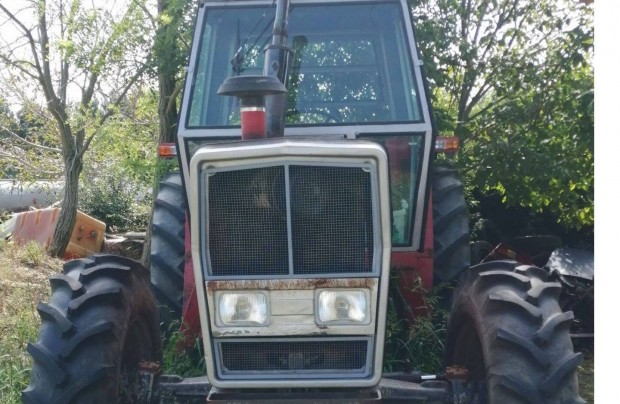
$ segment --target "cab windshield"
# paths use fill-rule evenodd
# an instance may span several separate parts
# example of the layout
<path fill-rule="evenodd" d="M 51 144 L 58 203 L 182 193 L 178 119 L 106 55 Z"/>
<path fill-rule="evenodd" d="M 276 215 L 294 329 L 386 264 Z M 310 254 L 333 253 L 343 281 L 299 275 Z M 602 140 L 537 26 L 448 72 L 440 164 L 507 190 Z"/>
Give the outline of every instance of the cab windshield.
<path fill-rule="evenodd" d="M 420 122 L 422 118 L 412 65 L 400 4 L 392 2 L 329 5 L 325 4 L 292 4 L 289 15 L 289 45 L 294 51 L 289 69 L 288 98 L 286 117 L 286 126 L 363 124 L 393 122 Z M 185 127 L 194 128 L 239 126 L 237 98 L 217 96 L 217 89 L 226 78 L 235 75 L 262 75 L 265 46 L 270 43 L 275 9 L 271 5 L 233 8 L 209 8 L 202 31 L 197 66 L 193 74 L 190 108 Z"/>

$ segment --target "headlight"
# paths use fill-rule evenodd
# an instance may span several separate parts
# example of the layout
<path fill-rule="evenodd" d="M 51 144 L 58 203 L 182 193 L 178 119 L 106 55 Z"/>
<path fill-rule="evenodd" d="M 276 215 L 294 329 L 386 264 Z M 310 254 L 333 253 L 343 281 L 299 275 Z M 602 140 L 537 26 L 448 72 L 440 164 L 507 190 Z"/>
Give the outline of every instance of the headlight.
<path fill-rule="evenodd" d="M 320 324 L 370 324 L 369 303 L 369 291 L 365 289 L 361 290 L 340 290 L 329 289 L 318 291 L 317 316 L 317 322 Z"/>
<path fill-rule="evenodd" d="M 219 326 L 265 326 L 269 324 L 268 300 L 265 292 L 224 292 L 219 296 L 217 309 Z"/>

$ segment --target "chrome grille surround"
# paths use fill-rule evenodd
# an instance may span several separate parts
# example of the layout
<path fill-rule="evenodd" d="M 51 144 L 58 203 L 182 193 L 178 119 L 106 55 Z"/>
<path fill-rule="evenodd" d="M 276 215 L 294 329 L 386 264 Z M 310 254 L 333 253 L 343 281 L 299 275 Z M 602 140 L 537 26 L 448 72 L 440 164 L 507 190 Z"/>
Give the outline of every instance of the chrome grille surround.
<path fill-rule="evenodd" d="M 207 169 L 204 173 L 207 196 L 206 220 L 208 224 L 207 242 L 209 259 L 207 276 L 214 277 L 246 279 L 250 277 L 311 276 L 331 276 L 343 274 L 371 274 L 377 266 L 373 259 L 375 253 L 374 218 L 373 194 L 372 165 L 360 163 L 353 164 L 321 165 L 311 162 L 304 163 L 285 162 L 275 165 L 263 165 L 230 169 Z"/>
<path fill-rule="evenodd" d="M 265 140 L 204 145 L 195 153 L 190 165 L 191 184 L 187 187 L 191 213 L 192 249 L 208 377 L 211 384 L 219 388 L 342 387 L 344 382 L 349 387 L 364 387 L 375 386 L 381 378 L 391 243 L 391 227 L 387 157 L 384 149 L 375 142 L 355 140 L 333 141 L 283 138 Z M 317 167 L 318 172 L 329 166 L 341 170 L 352 168 L 368 174 L 372 207 L 372 247 L 369 251 L 364 244 L 364 259 L 358 262 L 356 272 L 318 271 L 305 274 L 303 269 L 294 273 L 293 213 L 290 201 L 296 198 L 290 179 L 297 174 L 285 171 L 288 269 L 287 274 L 245 274 L 229 276 L 216 275 L 208 269 L 212 258 L 208 247 L 210 234 L 208 189 L 209 175 L 235 171 L 294 166 Z M 215 314 L 214 296 L 219 290 L 264 290 L 273 298 L 295 300 L 287 311 L 278 314 L 285 320 L 251 330 L 250 327 L 221 329 L 215 334 L 211 320 Z M 351 281 L 370 288 L 374 315 L 370 325 L 341 325 L 319 326 L 313 320 L 311 300 L 317 288 L 353 287 Z M 367 352 L 362 369 L 355 366 L 360 362 L 353 362 L 337 365 L 325 359 L 317 360 L 317 351 L 300 352 L 293 348 L 278 351 L 272 343 L 294 341 L 311 340 L 322 343 L 324 347 L 344 341 L 367 341 Z M 251 343 L 266 342 L 262 347 L 281 361 L 290 363 L 282 368 L 268 370 L 266 377 L 261 366 L 248 362 L 241 368 L 230 368 L 231 356 L 223 358 L 222 343 Z M 311 369 L 313 364 L 323 364 L 321 369 Z M 300 202 L 309 201 L 309 197 L 299 197 Z M 301 310 L 302 315 L 292 314 L 294 310 Z M 300 329 L 297 318 L 304 321 Z M 308 202 L 306 206 L 310 208 L 315 204 Z M 340 366 L 347 369 L 331 369 Z"/>
<path fill-rule="evenodd" d="M 214 339 L 218 376 L 223 379 L 234 379 L 251 377 L 255 379 L 271 379 L 326 378 L 361 378 L 366 377 L 370 374 L 372 367 L 372 342 L 370 337 L 342 337 L 318 338 L 290 338 Z"/>

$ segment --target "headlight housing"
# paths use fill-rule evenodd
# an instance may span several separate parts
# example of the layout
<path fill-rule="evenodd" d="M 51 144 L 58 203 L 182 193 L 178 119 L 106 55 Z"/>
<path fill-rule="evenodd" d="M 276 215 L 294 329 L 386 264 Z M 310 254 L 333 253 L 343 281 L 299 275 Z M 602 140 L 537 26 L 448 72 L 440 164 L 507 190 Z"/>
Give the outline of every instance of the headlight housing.
<path fill-rule="evenodd" d="M 265 326 L 269 325 L 270 321 L 269 307 L 268 303 L 269 299 L 266 293 L 258 291 L 254 292 L 222 292 L 217 300 L 217 326 Z"/>
<path fill-rule="evenodd" d="M 371 320 L 370 311 L 370 291 L 367 289 L 323 289 L 317 291 L 317 299 L 316 322 L 321 325 L 334 324 L 345 324 L 358 325 L 369 324 Z"/>

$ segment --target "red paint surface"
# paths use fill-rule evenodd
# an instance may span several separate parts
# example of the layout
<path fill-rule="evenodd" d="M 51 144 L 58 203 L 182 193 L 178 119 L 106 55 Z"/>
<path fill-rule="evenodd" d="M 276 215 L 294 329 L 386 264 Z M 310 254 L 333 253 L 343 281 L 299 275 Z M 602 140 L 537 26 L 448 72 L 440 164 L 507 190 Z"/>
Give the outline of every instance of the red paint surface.
<path fill-rule="evenodd" d="M 185 254 L 184 277 L 183 305 L 182 312 L 182 322 L 180 330 L 184 336 L 184 340 L 178 348 L 189 348 L 193 346 L 195 339 L 200 337 L 201 332 L 199 311 L 197 302 L 196 287 L 192 257 L 191 246 L 191 237 L 187 215 L 185 221 Z"/>
<path fill-rule="evenodd" d="M 392 252 L 392 259 L 391 266 L 398 276 L 398 285 L 400 292 L 405 300 L 409 305 L 410 310 L 406 310 L 407 320 L 412 323 L 417 316 L 424 316 L 428 314 L 428 310 L 425 303 L 425 295 L 431 292 L 433 287 L 433 236 L 432 199 L 429 199 L 428 206 L 426 213 L 426 229 L 423 242 L 424 250 L 421 252 Z"/>

